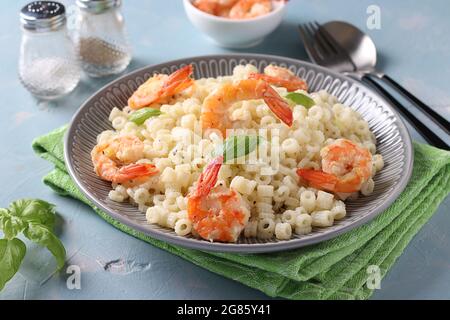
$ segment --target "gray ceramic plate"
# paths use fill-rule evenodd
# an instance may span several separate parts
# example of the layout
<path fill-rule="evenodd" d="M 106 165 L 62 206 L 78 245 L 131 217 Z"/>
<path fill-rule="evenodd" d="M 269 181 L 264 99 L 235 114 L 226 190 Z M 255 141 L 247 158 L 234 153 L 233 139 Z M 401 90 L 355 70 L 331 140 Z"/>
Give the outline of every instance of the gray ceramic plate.
<path fill-rule="evenodd" d="M 248 253 L 255 252 L 268 252 L 292 249 L 320 242 L 337 236 L 367 222 L 375 217 L 388 207 L 404 189 L 411 175 L 413 157 L 410 137 L 406 128 L 399 116 L 384 99 L 370 89 L 351 79 L 323 68 L 302 61 L 276 56 L 245 54 L 236 55 L 219 55 L 188 58 L 147 67 L 123 76 L 100 90 L 84 103 L 75 115 L 67 132 L 65 144 L 65 158 L 69 173 L 84 194 L 98 207 L 115 219 L 132 228 L 160 240 L 190 248 L 215 251 Z M 337 96 L 342 103 L 349 105 L 360 113 L 368 122 L 378 141 L 378 151 L 382 154 L 385 161 L 385 167 L 375 178 L 375 190 L 370 196 L 347 202 L 347 217 L 329 228 L 315 229 L 309 235 L 297 236 L 284 242 L 275 239 L 265 240 L 242 237 L 236 244 L 212 243 L 192 237 L 179 237 L 171 230 L 147 223 L 144 215 L 129 203 L 117 203 L 109 200 L 108 193 L 111 188 L 110 183 L 101 180 L 95 175 L 90 158 L 90 151 L 96 143 L 96 137 L 100 132 L 112 128 L 108 118 L 110 111 L 113 107 L 121 108 L 126 105 L 128 98 L 138 86 L 154 73 L 169 73 L 187 64 L 194 64 L 195 78 L 212 77 L 231 74 L 235 65 L 252 63 L 261 70 L 267 65 L 271 63 L 287 67 L 307 81 L 312 91 L 323 89 Z"/>

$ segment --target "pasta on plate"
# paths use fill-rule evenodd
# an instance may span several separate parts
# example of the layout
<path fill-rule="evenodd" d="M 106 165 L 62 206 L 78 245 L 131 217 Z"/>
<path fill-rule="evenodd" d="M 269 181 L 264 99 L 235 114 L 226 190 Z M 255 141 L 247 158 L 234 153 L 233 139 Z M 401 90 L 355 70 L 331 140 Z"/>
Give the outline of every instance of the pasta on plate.
<path fill-rule="evenodd" d="M 367 122 L 355 111 L 324 91 L 308 93 L 306 83 L 286 69 L 270 66 L 261 75 L 254 65 L 238 65 L 231 76 L 195 80 L 191 78 L 192 66 L 187 66 L 169 75 L 156 75 L 148 80 L 131 97 L 127 107 L 112 109 L 109 119 L 114 129 L 101 132 L 92 153 L 94 168 L 99 177 L 112 183 L 109 198 L 113 201 L 134 203 L 150 223 L 173 229 L 180 236 L 195 236 L 211 241 L 235 242 L 240 236 L 284 240 L 313 232 L 313 228 L 329 227 L 346 216 L 345 199 L 372 194 L 374 187 L 373 176 L 384 167 L 382 155 L 376 153 L 376 142 Z M 229 159 L 221 153 L 230 142 L 235 155 Z M 235 137 L 244 137 L 244 149 L 232 143 Z M 257 143 L 250 147 L 248 137 L 256 137 Z M 235 154 L 241 148 L 244 154 Z"/>

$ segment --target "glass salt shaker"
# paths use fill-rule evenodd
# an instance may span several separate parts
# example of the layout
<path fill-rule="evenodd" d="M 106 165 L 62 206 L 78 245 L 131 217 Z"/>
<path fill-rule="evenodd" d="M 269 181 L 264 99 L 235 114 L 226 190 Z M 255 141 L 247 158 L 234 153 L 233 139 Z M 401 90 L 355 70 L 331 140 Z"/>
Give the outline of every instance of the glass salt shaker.
<path fill-rule="evenodd" d="M 71 92 L 77 85 L 81 76 L 81 72 L 72 43 L 67 33 L 65 7 L 60 3 L 53 1 L 34 1 L 24 6 L 20 13 L 20 17 L 22 28 L 22 37 L 19 61 L 19 77 L 24 87 L 36 97 L 47 100 L 59 98 Z"/>
<path fill-rule="evenodd" d="M 116 74 L 122 72 L 129 64 L 131 60 L 131 50 L 126 36 L 123 17 L 120 11 L 121 0 L 77 0 L 77 5 L 79 9 L 76 26 L 75 38 L 77 53 L 83 69 L 90 77 L 99 77 Z"/>

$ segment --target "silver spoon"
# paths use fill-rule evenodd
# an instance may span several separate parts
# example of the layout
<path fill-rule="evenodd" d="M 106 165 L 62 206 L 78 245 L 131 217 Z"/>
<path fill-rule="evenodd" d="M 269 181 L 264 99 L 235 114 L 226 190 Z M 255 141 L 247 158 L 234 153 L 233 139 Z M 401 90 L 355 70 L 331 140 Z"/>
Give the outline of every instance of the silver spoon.
<path fill-rule="evenodd" d="M 347 70 L 344 71 L 345 65 L 338 71 L 345 72 L 359 73 L 361 77 L 374 76 L 397 90 L 406 98 L 419 108 L 423 112 L 428 115 L 431 120 L 440 127 L 448 134 L 450 134 L 450 122 L 420 100 L 387 75 L 376 70 L 377 56 L 376 46 L 370 37 L 353 25 L 340 21 L 334 21 L 321 25 L 336 42 L 348 55 L 352 62 L 353 66 L 347 65 Z"/>

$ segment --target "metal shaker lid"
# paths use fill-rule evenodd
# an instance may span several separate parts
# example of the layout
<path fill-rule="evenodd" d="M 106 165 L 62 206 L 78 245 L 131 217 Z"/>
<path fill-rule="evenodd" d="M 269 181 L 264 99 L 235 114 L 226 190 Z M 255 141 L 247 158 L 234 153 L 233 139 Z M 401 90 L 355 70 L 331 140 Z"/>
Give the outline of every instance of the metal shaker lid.
<path fill-rule="evenodd" d="M 121 4 L 121 0 L 77 0 L 76 2 L 78 7 L 85 11 L 87 11 L 91 13 L 98 14 L 108 10 L 112 8 L 119 7 Z"/>
<path fill-rule="evenodd" d="M 20 14 L 20 20 L 24 28 L 28 30 L 35 31 L 49 31 L 56 30 L 64 26 L 66 22 L 66 18 L 65 9 L 64 5 L 58 2 L 52 1 L 34 1 L 22 7 Z"/>

